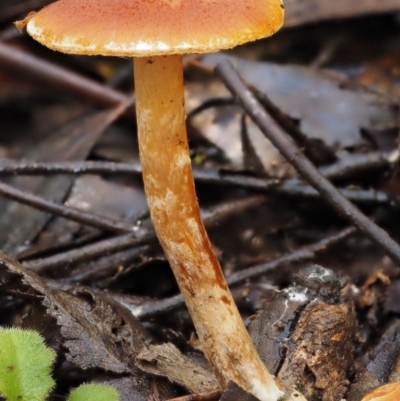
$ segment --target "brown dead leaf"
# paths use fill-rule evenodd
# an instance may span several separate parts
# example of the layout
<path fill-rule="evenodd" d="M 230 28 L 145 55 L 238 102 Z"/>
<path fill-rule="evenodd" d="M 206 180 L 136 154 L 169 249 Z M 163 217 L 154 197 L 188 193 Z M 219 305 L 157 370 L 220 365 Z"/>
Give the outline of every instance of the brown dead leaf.
<path fill-rule="evenodd" d="M 134 365 L 137 354 L 149 338 L 142 326 L 129 312 L 117 304 L 105 294 L 99 292 L 95 293 L 85 290 L 76 290 L 73 294 L 52 288 L 37 275 L 24 269 L 18 262 L 0 251 L 0 265 L 21 276 L 24 283 L 42 295 L 44 305 L 47 309 L 47 313 L 55 319 L 61 328 L 61 334 L 65 340 L 64 344 L 68 351 L 66 358 L 83 369 L 92 368 L 100 368 L 110 372 L 119 373 L 134 373 Z"/>
<path fill-rule="evenodd" d="M 360 401 L 367 392 L 383 383 L 399 380 L 400 364 L 400 320 L 394 319 L 382 334 L 378 343 L 373 346 L 359 361 L 357 365 L 361 365 L 346 397 L 347 401 Z"/>
<path fill-rule="evenodd" d="M 400 5 L 398 0 L 361 0 L 357 1 L 341 0 L 331 1 L 309 0 L 285 0 L 285 27 L 301 25 L 307 23 L 313 23 L 326 20 L 348 18 L 353 17 L 357 17 L 368 14 L 374 14 L 400 10 Z"/>
<path fill-rule="evenodd" d="M 248 148 L 241 138 L 241 123 L 243 112 L 239 106 L 235 105 L 225 105 L 217 107 L 210 107 L 190 117 L 190 124 L 206 139 L 215 146 L 222 150 L 225 156 L 236 169 L 247 169 L 246 157 Z M 260 162 L 264 171 L 267 176 L 280 178 L 293 174 L 293 170 L 290 164 L 286 162 L 279 152 L 263 134 L 250 118 L 246 118 L 246 134 L 254 149 L 254 154 Z M 189 82 L 185 84 L 185 102 L 187 111 L 189 115 L 195 109 L 214 99 L 230 97 L 225 86 L 221 82 L 215 81 L 211 82 Z"/>
<path fill-rule="evenodd" d="M 109 110 L 95 113 L 78 118 L 56 130 L 33 148 L 29 144 L 19 157 L 29 160 L 40 161 L 61 161 L 84 160 L 93 146 L 104 131 L 124 110 L 121 106 Z M 0 247 L 3 251 L 14 254 L 21 251 L 20 247 L 24 246 L 38 235 L 51 216 L 48 214 L 4 198 L 0 198 L 0 209 L 2 213 L 0 217 Z M 54 176 L 52 177 L 13 177 L 5 180 L 7 183 L 57 202 L 62 201 L 70 189 L 73 178 L 66 176 Z"/>
<path fill-rule="evenodd" d="M 394 106 L 389 102 L 382 101 L 382 97 L 372 93 L 360 92 L 341 88 L 339 82 L 326 73 L 307 67 L 292 65 L 283 66 L 271 63 L 250 61 L 235 57 L 222 54 L 214 54 L 203 57 L 202 62 L 211 67 L 215 67 L 217 63 L 228 60 L 232 62 L 245 81 L 267 95 L 272 103 L 280 110 L 298 123 L 302 133 L 311 140 L 321 140 L 325 145 L 339 149 L 357 147 L 365 143 L 361 133 L 361 129 L 382 130 L 397 127 L 397 116 Z"/>
<path fill-rule="evenodd" d="M 391 282 L 390 277 L 381 270 L 376 270 L 368 277 L 360 289 L 360 295 L 357 300 L 358 305 L 362 308 L 370 307 L 381 301 L 386 298 L 386 291 Z"/>
<path fill-rule="evenodd" d="M 205 393 L 215 391 L 219 389 L 219 385 L 216 376 L 209 370 L 200 365 L 189 357 L 184 355 L 171 343 L 166 343 L 161 345 L 153 345 L 148 348 L 144 348 L 138 356 L 138 361 L 137 366 L 144 371 L 159 376 L 166 377 L 173 382 L 177 383 L 185 388 L 190 392 L 195 393 Z"/>

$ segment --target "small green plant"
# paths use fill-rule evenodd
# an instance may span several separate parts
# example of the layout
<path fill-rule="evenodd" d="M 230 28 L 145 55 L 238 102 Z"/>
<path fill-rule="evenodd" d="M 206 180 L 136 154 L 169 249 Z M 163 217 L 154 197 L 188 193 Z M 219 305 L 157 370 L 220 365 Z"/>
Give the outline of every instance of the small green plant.
<path fill-rule="evenodd" d="M 46 347 L 42 338 L 37 332 L 30 330 L 24 330 L 17 328 L 0 328 L 0 393 L 5 397 L 7 401 L 18 401 L 22 400 L 37 401 L 43 401 L 54 386 L 55 383 L 51 376 L 51 371 L 55 358 L 55 354 L 50 348 Z"/>
<path fill-rule="evenodd" d="M 118 391 L 114 388 L 110 386 L 96 383 L 87 383 L 89 384 L 84 384 L 73 390 L 66 401 L 116 401 L 119 399 L 119 395 Z"/>
<path fill-rule="evenodd" d="M 44 401 L 54 386 L 55 383 L 51 376 L 51 370 L 55 360 L 55 352 L 46 346 L 42 337 L 35 331 L 16 328 L 0 328 L 0 396 L 4 396 L 7 401 Z M 118 391 L 110 386 L 93 383 L 85 384 L 72 391 L 67 401 L 118 401 L 119 397 Z"/>

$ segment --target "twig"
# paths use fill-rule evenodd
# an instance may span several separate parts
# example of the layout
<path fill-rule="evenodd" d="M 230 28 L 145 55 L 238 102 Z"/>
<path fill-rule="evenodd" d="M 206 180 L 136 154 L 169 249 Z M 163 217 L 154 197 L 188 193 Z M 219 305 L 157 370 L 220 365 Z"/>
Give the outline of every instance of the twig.
<path fill-rule="evenodd" d="M 80 75 L 58 65 L 41 59 L 10 45 L 0 42 L 0 62 L 2 66 L 11 69 L 14 73 L 18 72 L 25 77 L 29 76 L 33 77 L 35 82 L 41 81 L 47 84 L 53 88 L 59 88 L 75 94 L 82 99 L 88 99 L 97 104 L 104 106 L 114 106 L 121 103 L 133 103 L 133 98 Z"/>
<path fill-rule="evenodd" d="M 134 174 L 141 174 L 141 166 L 137 163 L 119 163 L 113 162 L 91 161 L 61 162 L 49 162 L 21 161 L 4 158 L 0 160 L 0 175 L 40 175 L 63 174 L 81 175 L 86 174 L 125 174 L 129 175 Z"/>
<path fill-rule="evenodd" d="M 122 251 L 128 248 L 155 241 L 157 237 L 153 229 L 151 229 L 145 234 L 139 238 L 132 234 L 123 235 L 104 240 L 69 251 L 37 260 L 26 261 L 21 264 L 26 268 L 32 270 L 38 273 L 43 273 L 51 269 L 86 261 L 102 256 Z M 247 209 L 259 206 L 264 201 L 260 196 L 253 196 L 224 204 L 214 208 L 212 212 L 208 213 L 204 218 L 204 224 L 207 226 L 214 224 L 216 220 L 219 222 L 231 215 L 239 213 Z"/>
<path fill-rule="evenodd" d="M 96 161 L 72 162 L 42 162 L 18 161 L 11 159 L 1 159 L 0 164 L 0 175 L 7 175 L 70 174 L 78 175 L 85 174 L 132 174 L 141 175 L 141 165 L 134 163 L 123 163 Z M 282 181 L 271 179 L 259 178 L 241 174 L 235 174 L 223 171 L 206 170 L 194 168 L 193 174 L 196 181 L 211 184 L 219 185 L 234 186 L 265 192 L 272 191 L 291 196 L 319 197 L 319 193 L 312 187 L 303 183 L 297 179 Z M 327 167 L 320 168 L 331 179 L 340 178 L 366 170 L 390 165 L 393 154 L 379 153 L 374 154 L 353 156 Z M 386 204 L 395 201 L 382 191 L 344 188 L 339 190 L 349 199 L 356 202 Z"/>
<path fill-rule="evenodd" d="M 331 165 L 322 167 L 319 169 L 322 175 L 329 179 L 342 179 L 362 173 L 366 171 L 387 167 L 393 165 L 399 161 L 399 150 L 389 151 L 391 152 L 383 151 L 372 152 L 365 154 L 352 154 L 341 158 L 335 163 Z"/>
<path fill-rule="evenodd" d="M 228 285 L 237 285 L 249 279 L 253 279 L 261 276 L 270 271 L 291 263 L 298 263 L 313 259 L 319 251 L 323 251 L 343 240 L 356 233 L 356 230 L 353 226 L 348 228 L 344 229 L 313 244 L 302 247 L 292 253 L 268 262 L 264 263 L 239 271 L 232 273 L 227 279 Z"/>
<path fill-rule="evenodd" d="M 175 398 L 170 399 L 167 401 L 210 401 L 220 399 L 222 392 L 221 390 L 216 390 L 211 392 L 205 393 L 190 394 Z"/>
<path fill-rule="evenodd" d="M 49 270 L 93 259 L 100 256 L 113 253 L 148 242 L 155 239 L 155 235 L 153 232 L 142 238 L 137 238 L 132 234 L 127 234 L 100 241 L 86 246 L 59 254 L 37 260 L 27 261 L 21 263 L 25 268 L 41 274 Z"/>
<path fill-rule="evenodd" d="M 259 178 L 242 175 L 238 175 L 215 171 L 207 170 L 197 170 L 193 169 L 193 175 L 196 181 L 211 184 L 231 186 L 236 186 L 263 192 L 274 192 L 289 196 L 299 196 L 315 198 L 319 198 L 321 194 L 311 186 L 304 184 L 297 179 L 288 180 L 281 183 L 277 180 Z M 393 199 L 385 193 L 381 191 L 371 190 L 356 189 L 340 188 L 339 191 L 347 198 L 356 202 L 371 203 L 386 204 L 390 203 L 395 204 L 396 199 Z"/>
<path fill-rule="evenodd" d="M 0 181 L 0 194 L 6 197 L 17 201 L 21 203 L 49 213 L 93 227 L 101 229 L 109 232 L 120 233 L 127 233 L 132 232 L 133 226 L 129 224 L 109 218 L 66 206 L 45 199 L 40 197 L 15 188 Z"/>
<path fill-rule="evenodd" d="M 96 288 L 109 288 L 110 282 L 113 278 L 120 276 L 120 270 L 121 266 L 129 267 L 136 261 L 144 259 L 144 255 L 148 255 L 153 249 L 150 245 L 143 245 L 121 251 L 115 254 L 102 256 L 86 263 L 78 264 L 72 269 L 67 272 L 68 276 L 66 277 L 63 273 L 62 282 L 64 286 L 67 283 L 77 283 L 82 286 L 85 283 L 92 282 L 96 282 Z"/>
<path fill-rule="evenodd" d="M 387 254 L 395 261 L 400 264 L 400 246 L 382 229 L 373 222 L 338 191 L 336 187 L 323 177 L 313 164 L 303 155 L 294 142 L 277 124 L 265 111 L 241 79 L 234 69 L 231 63 L 227 62 L 223 62 L 216 67 L 216 71 L 233 95 L 239 99 L 244 109 L 260 129 L 275 146 L 279 149 L 282 154 L 312 186 L 316 188 L 325 201 L 329 203 L 337 212 L 357 227 L 360 231 L 366 235 L 374 242 L 386 251 Z"/>
<path fill-rule="evenodd" d="M 277 269 L 289 264 L 302 263 L 312 260 L 318 252 L 324 251 L 341 241 L 354 234 L 357 230 L 353 227 L 349 227 L 310 245 L 302 247 L 295 251 L 268 262 L 260 264 L 254 266 L 232 274 L 227 278 L 227 282 L 231 287 L 239 284 L 246 280 L 256 278 L 272 270 Z M 161 314 L 177 309 L 185 305 L 182 297 L 179 293 L 178 295 L 159 301 L 138 306 L 134 306 L 127 303 L 126 299 L 117 299 L 130 309 L 135 316 L 143 320 L 149 319 Z"/>
<path fill-rule="evenodd" d="M 141 174 L 141 167 L 139 163 L 127 163 L 100 161 L 46 162 L 29 161 L 25 160 L 21 161 L 13 159 L 2 158 L 0 161 L 0 175 L 35 175 L 68 174 L 78 175 L 89 174 Z M 399 153 L 397 150 L 391 152 L 383 151 L 373 152 L 365 154 L 351 154 L 328 166 L 321 167 L 319 170 L 327 179 L 341 179 L 367 171 L 390 166 L 399 160 Z M 203 170 L 195 169 L 197 179 L 202 180 L 207 180 L 207 175 L 209 172 L 210 178 L 221 179 L 232 176 L 232 179 L 237 176 L 242 181 L 248 179 L 255 178 L 239 174 L 231 174 L 228 172 L 215 172 L 211 170 Z M 275 180 L 267 180 L 256 178 L 257 182 L 278 182 Z"/>

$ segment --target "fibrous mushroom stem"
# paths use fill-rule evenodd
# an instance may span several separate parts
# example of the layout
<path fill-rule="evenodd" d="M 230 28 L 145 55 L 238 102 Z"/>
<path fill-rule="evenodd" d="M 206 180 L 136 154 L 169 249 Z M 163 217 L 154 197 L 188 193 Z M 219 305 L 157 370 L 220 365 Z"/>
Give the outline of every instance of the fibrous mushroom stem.
<path fill-rule="evenodd" d="M 194 186 L 185 125 L 184 97 L 182 57 L 174 55 L 143 58 L 136 58 L 134 62 L 137 118 L 140 155 L 142 166 L 145 189 L 154 226 L 166 256 L 171 266 L 192 318 L 204 352 L 223 386 L 231 380 L 263 401 L 276 401 L 285 393 L 277 385 L 259 357 L 245 327 L 226 283 L 220 266 L 212 248 L 201 219 Z"/>

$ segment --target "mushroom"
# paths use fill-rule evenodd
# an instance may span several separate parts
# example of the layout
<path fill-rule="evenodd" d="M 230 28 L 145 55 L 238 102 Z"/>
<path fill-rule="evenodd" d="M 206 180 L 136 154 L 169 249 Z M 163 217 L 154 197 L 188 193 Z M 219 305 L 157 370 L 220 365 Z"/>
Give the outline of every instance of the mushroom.
<path fill-rule="evenodd" d="M 230 292 L 201 220 L 193 180 L 185 124 L 182 54 L 213 52 L 269 36 L 279 29 L 283 21 L 283 6 L 280 0 L 111 0 L 60 0 L 27 17 L 19 26 L 27 24 L 27 31 L 34 38 L 51 49 L 73 54 L 135 57 L 134 62 L 137 119 L 140 155 L 145 189 L 152 219 L 157 235 L 173 271 L 193 321 L 203 350 L 223 387 L 231 380 L 263 401 L 275 401 L 284 397 L 302 400 L 301 394 L 277 383 L 261 361 L 247 332 Z"/>

